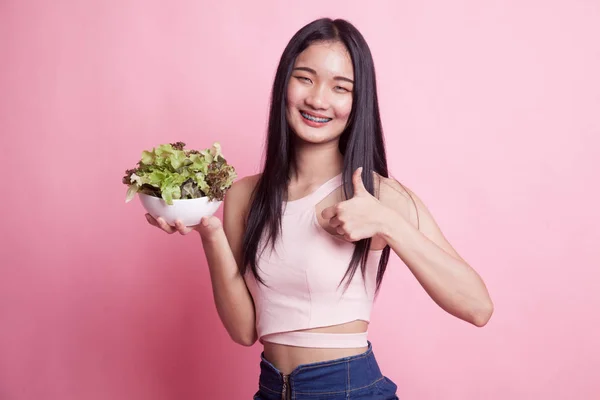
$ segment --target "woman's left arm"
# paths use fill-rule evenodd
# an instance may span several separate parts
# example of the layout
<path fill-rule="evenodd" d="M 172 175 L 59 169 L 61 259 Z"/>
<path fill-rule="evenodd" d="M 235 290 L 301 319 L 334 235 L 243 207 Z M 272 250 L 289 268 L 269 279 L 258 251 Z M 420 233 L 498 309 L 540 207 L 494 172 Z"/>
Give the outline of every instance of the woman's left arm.
<path fill-rule="evenodd" d="M 382 178 L 380 189 L 383 198 L 380 204 L 380 228 L 378 234 L 403 261 L 432 299 L 443 309 L 449 313 L 478 327 L 483 327 L 489 320 L 493 312 L 493 304 L 485 284 L 479 275 L 456 251 L 444 236 L 429 210 L 414 192 L 392 180 Z M 407 195 L 412 198 L 418 217 L 418 227 L 405 218 L 399 209 L 404 201 L 402 197 Z"/>
<path fill-rule="evenodd" d="M 457 253 L 446 239 L 428 209 L 416 194 L 392 179 L 375 176 L 379 182 L 379 199 L 373 196 L 364 188 L 358 169 L 354 176 L 355 193 L 353 198 L 329 208 L 323 211 L 323 217 L 330 219 L 330 224 L 349 241 L 354 241 L 369 237 L 380 237 L 400 257 L 432 299 L 443 309 L 452 315 L 479 327 L 484 326 L 489 320 L 493 312 L 493 304 L 485 284 L 477 272 Z M 411 197 L 418 217 L 418 226 L 411 222 L 407 210 L 407 196 Z"/>

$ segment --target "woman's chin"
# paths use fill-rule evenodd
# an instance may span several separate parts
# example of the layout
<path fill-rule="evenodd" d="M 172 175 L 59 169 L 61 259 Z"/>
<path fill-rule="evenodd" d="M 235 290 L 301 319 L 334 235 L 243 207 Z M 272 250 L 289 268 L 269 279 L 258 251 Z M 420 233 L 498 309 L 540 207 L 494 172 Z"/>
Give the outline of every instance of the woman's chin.
<path fill-rule="evenodd" d="M 340 137 L 342 132 L 334 131 L 329 127 L 317 128 L 313 128 L 306 126 L 300 126 L 299 129 L 295 129 L 292 126 L 292 130 L 296 139 L 302 142 L 309 144 L 320 144 L 333 142 L 337 142 Z"/>
<path fill-rule="evenodd" d="M 302 143 L 310 145 L 327 144 L 327 143 L 338 142 L 340 135 L 338 134 L 318 134 L 316 133 L 310 134 L 303 132 L 299 134 L 295 134 L 296 140 Z"/>

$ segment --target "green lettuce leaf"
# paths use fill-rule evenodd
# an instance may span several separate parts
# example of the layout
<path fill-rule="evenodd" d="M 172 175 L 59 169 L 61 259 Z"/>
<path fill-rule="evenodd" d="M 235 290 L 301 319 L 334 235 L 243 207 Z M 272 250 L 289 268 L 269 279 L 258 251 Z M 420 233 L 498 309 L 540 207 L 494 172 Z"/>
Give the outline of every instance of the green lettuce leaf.
<path fill-rule="evenodd" d="M 211 200 L 222 200 L 226 192 L 231 186 L 237 175 L 233 166 L 229 165 L 223 155 L 221 145 L 216 141 L 211 148 L 200 150 L 186 150 L 184 142 L 162 144 L 149 151 L 143 150 L 137 168 L 127 170 L 122 180 L 128 187 L 126 195 L 126 202 L 131 201 L 137 192 L 163 198 L 167 204 L 173 204 L 173 200 L 180 199 L 189 199 L 207 196 Z"/>

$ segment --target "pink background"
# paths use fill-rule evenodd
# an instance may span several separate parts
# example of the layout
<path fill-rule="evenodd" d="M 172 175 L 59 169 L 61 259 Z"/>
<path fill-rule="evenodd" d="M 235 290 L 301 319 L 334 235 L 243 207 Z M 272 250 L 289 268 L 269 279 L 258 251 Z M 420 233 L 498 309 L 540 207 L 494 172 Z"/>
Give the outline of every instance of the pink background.
<path fill-rule="evenodd" d="M 198 149 L 218 140 L 241 176 L 259 171 L 270 87 L 278 58 L 291 35 L 304 24 L 322 15 L 348 18 L 363 32 L 373 51 L 377 69 L 382 113 L 393 174 L 423 197 L 454 246 L 485 277 L 496 306 L 491 322 L 481 330 L 448 315 L 433 303 L 395 255 L 373 315 L 370 337 L 384 372 L 398 384 L 400 399 L 440 400 L 495 399 L 600 399 L 600 268 L 598 195 L 600 142 L 600 3 L 592 1 L 416 1 L 410 2 L 284 1 L 30 1 L 4 0 L 0 2 L 0 126 L 2 157 L 2 223 L 0 233 L 0 396 L 2 400 L 47 399 L 250 399 L 257 386 L 260 347 L 244 348 L 229 340 L 216 314 L 200 240 L 196 235 L 169 236 L 147 224 L 139 200 L 125 205 L 124 169 L 135 166 L 142 149 L 179 139 Z"/>

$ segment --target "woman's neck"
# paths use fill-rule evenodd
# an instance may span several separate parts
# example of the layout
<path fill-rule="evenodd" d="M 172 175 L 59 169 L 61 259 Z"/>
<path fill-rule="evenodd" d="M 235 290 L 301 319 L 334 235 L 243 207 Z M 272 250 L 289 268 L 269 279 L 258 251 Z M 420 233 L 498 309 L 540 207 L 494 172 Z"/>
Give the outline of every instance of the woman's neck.
<path fill-rule="evenodd" d="M 341 173 L 343 168 L 343 156 L 340 152 L 338 146 L 338 141 L 322 144 L 298 144 L 295 150 L 294 159 L 290 173 L 290 181 L 295 182 L 308 183 L 321 182 L 331 178 Z"/>

